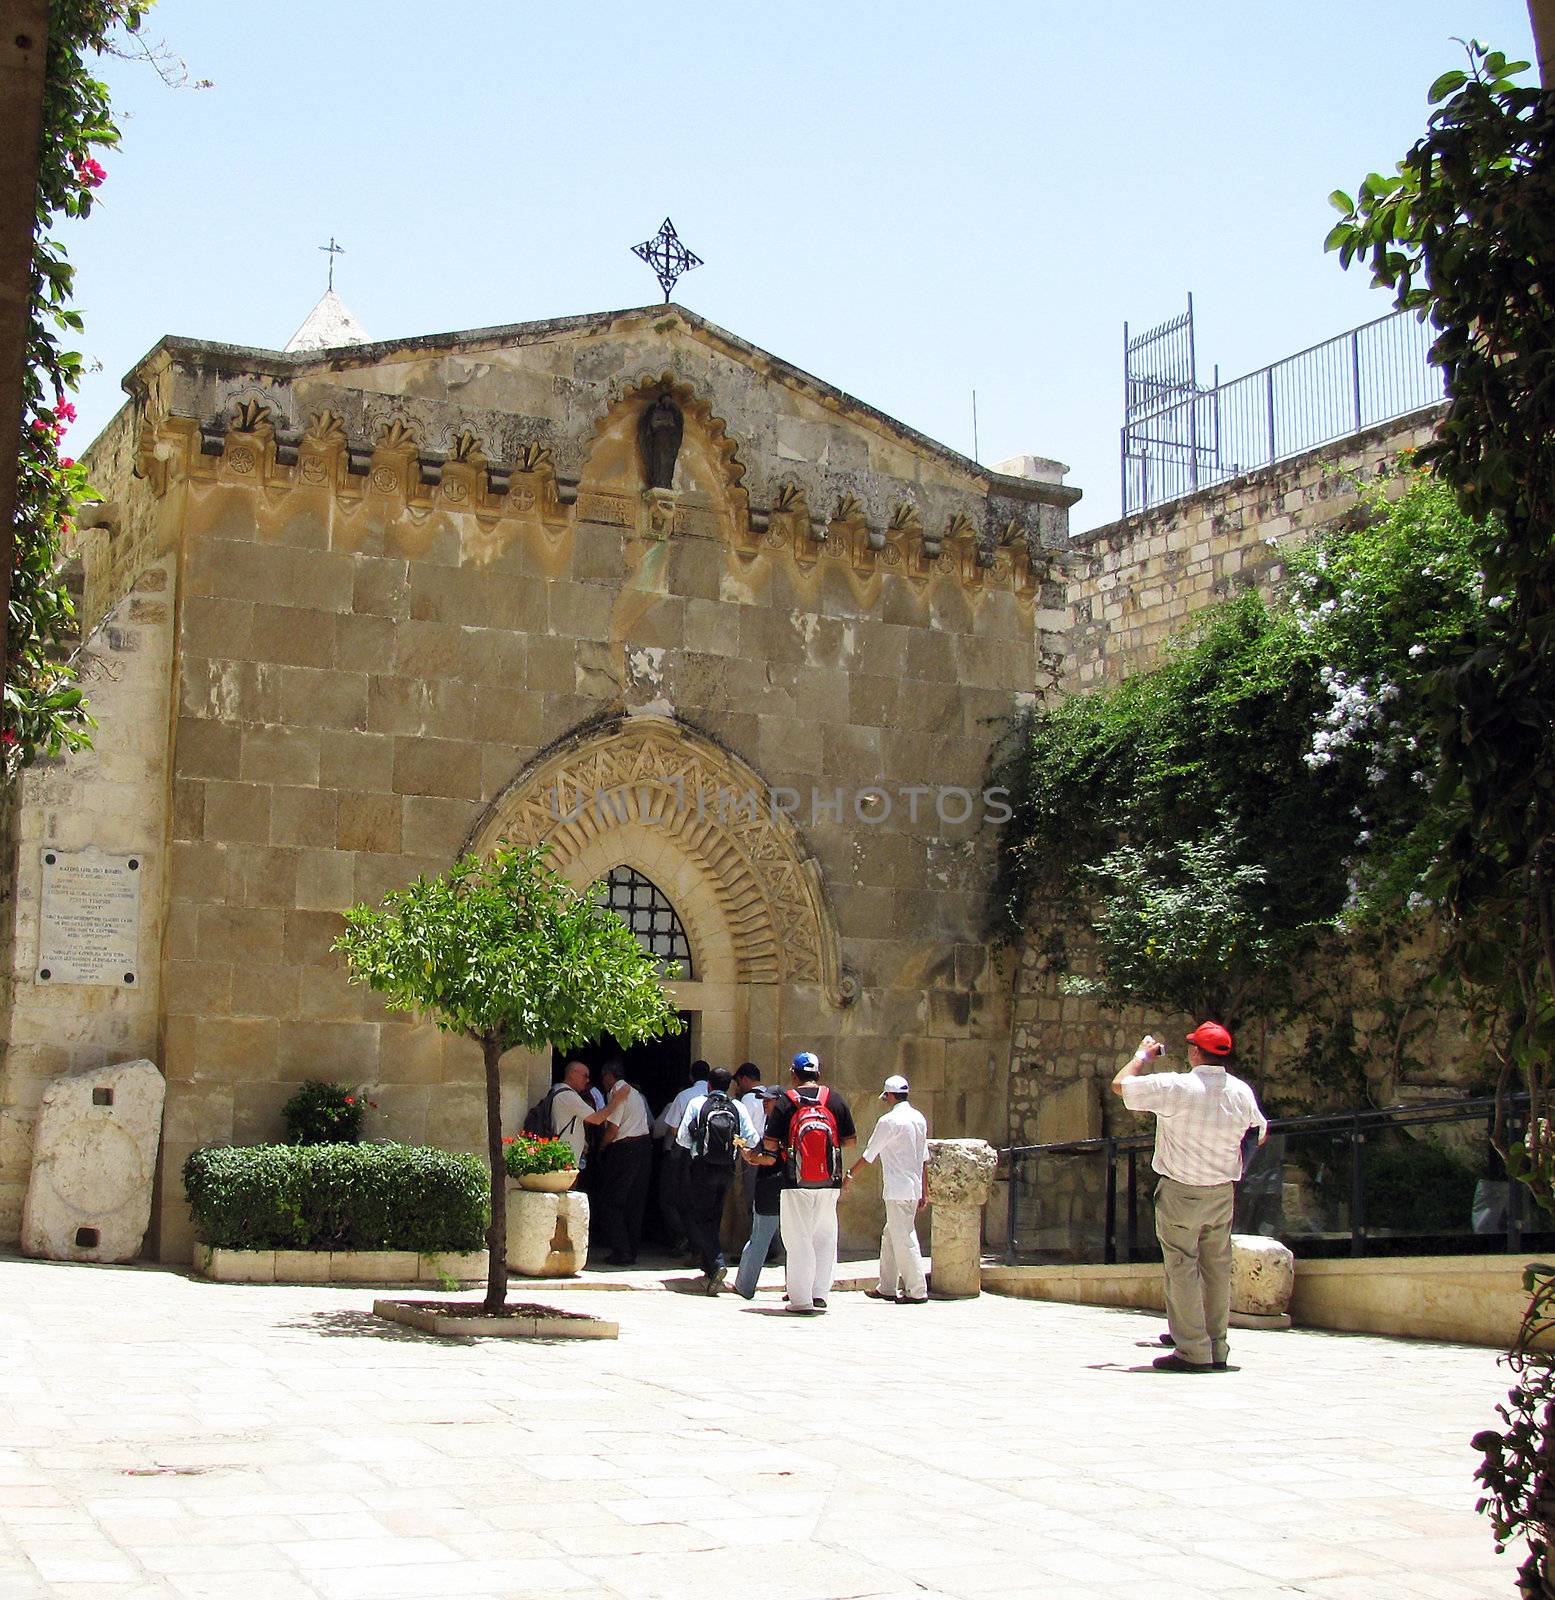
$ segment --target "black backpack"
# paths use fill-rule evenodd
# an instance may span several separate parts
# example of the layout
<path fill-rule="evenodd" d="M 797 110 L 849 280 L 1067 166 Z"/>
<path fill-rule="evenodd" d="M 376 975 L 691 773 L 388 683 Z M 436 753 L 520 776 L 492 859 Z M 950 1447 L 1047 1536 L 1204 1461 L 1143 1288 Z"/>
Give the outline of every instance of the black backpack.
<path fill-rule="evenodd" d="M 558 1082 L 529 1110 L 522 1126 L 523 1133 L 536 1137 L 551 1138 L 555 1136 L 553 1106 L 554 1098 L 565 1085 Z"/>
<path fill-rule="evenodd" d="M 712 1090 L 705 1099 L 691 1131 L 692 1159 L 712 1168 L 733 1169 L 736 1157 L 735 1141 L 740 1131 L 739 1114 L 727 1094 Z"/>

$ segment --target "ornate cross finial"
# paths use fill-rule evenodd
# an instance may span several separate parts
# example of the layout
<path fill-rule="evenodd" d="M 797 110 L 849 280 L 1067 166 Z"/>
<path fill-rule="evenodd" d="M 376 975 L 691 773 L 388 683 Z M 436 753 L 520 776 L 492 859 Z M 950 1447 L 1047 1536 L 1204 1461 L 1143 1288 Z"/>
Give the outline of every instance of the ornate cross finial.
<path fill-rule="evenodd" d="M 330 255 L 328 276 L 327 291 L 332 292 L 333 286 L 333 269 L 335 256 L 344 252 L 344 247 L 339 246 L 331 235 L 329 245 L 316 247 Z"/>
<path fill-rule="evenodd" d="M 702 260 L 682 244 L 670 219 L 666 217 L 657 234 L 652 238 L 634 247 L 632 252 L 654 269 L 667 304 L 678 277 L 703 264 Z"/>

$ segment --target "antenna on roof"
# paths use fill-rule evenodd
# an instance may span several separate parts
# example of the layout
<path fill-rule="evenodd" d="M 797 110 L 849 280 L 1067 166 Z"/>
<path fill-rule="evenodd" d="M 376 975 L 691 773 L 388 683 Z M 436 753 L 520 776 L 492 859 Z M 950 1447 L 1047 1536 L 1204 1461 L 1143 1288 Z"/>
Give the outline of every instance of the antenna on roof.
<path fill-rule="evenodd" d="M 975 387 L 972 391 L 973 458 L 974 462 L 980 462 L 978 431 L 977 394 Z"/>
<path fill-rule="evenodd" d="M 327 288 L 327 292 L 333 292 L 333 270 L 335 262 L 335 256 L 344 252 L 344 247 L 338 246 L 332 235 L 327 246 L 316 247 L 329 255 L 329 264 Z"/>

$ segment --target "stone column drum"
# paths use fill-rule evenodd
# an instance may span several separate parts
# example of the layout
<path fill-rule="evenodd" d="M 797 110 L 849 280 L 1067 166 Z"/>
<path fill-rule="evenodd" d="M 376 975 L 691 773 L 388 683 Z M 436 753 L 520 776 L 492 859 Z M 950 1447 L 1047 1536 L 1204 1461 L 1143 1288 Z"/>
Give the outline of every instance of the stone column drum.
<path fill-rule="evenodd" d="M 988 1199 L 998 1157 L 992 1145 L 977 1139 L 929 1140 L 928 1145 L 927 1196 L 934 1209 L 932 1224 L 931 1283 L 934 1295 L 949 1297 L 975 1297 L 981 1293 L 981 1256 L 982 1210 Z"/>
<path fill-rule="evenodd" d="M 1254 1235 L 1233 1235 L 1231 1324 L 1238 1327 L 1286 1329 L 1291 1326 L 1289 1308 L 1294 1286 L 1295 1259 L 1289 1248 L 1276 1239 Z"/>
<path fill-rule="evenodd" d="M 152 1061 L 138 1060 L 111 1066 L 78 1069 L 55 1078 L 45 1090 L 35 1130 L 32 1166 L 22 1219 L 22 1250 L 28 1256 L 59 1260 L 127 1262 L 138 1256 L 149 1220 L 165 1093 L 164 1077 Z"/>
<path fill-rule="evenodd" d="M 588 1252 L 590 1212 L 588 1195 L 578 1192 L 549 1193 L 524 1190 L 509 1180 L 506 1199 L 507 1241 L 506 1251 L 508 1271 L 530 1277 L 554 1278 L 575 1276 L 585 1268 Z"/>

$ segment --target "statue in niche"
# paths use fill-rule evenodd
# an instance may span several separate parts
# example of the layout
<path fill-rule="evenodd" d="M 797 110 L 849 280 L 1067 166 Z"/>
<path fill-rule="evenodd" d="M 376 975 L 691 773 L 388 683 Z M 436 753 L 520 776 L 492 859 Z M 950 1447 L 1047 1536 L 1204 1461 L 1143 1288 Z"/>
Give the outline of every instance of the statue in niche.
<path fill-rule="evenodd" d="M 638 431 L 639 446 L 648 487 L 652 489 L 668 490 L 672 488 L 674 471 L 683 436 L 683 420 L 681 411 L 667 393 L 661 392 L 653 402 L 644 409 Z"/>

